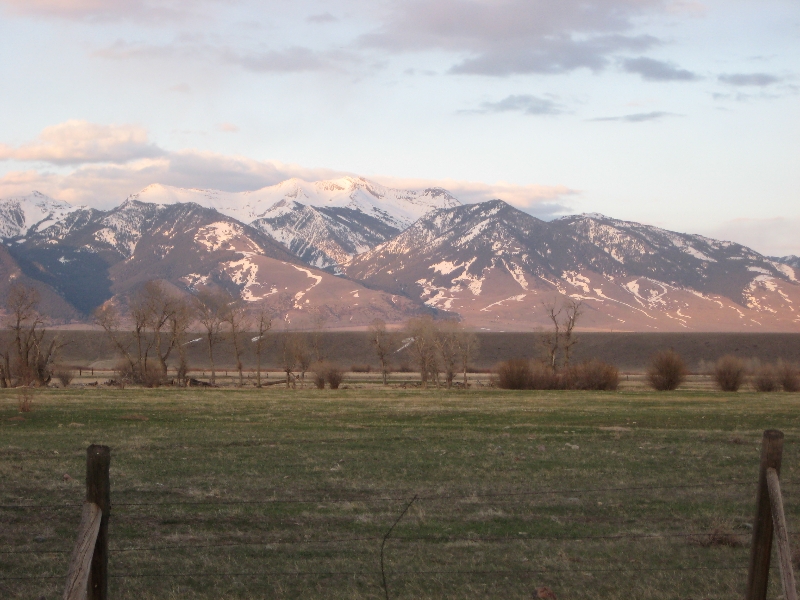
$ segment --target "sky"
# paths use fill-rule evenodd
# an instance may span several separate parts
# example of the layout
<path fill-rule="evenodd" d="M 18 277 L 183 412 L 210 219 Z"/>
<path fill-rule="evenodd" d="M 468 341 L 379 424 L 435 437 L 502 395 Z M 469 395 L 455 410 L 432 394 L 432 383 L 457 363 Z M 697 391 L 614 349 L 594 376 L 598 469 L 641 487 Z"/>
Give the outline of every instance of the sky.
<path fill-rule="evenodd" d="M 37 191 L 68 201 L 108 209 L 151 183 L 239 191 L 257 189 L 293 176 L 313 180 L 354 174 L 397 187 L 443 186 L 467 203 L 499 197 L 543 219 L 587 211 L 740 242 L 768 255 L 800 254 L 800 2 L 793 0 L 349 0 L 280 2 L 269 0 L 0 0 L 0 198 Z"/>

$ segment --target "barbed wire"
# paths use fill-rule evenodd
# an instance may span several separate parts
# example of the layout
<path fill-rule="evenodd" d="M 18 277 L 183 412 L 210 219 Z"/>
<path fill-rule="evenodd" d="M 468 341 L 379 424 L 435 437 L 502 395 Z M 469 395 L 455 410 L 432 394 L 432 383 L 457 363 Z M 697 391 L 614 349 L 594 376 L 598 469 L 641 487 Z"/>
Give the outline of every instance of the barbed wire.
<path fill-rule="evenodd" d="M 754 487 L 758 482 L 734 480 L 727 482 L 708 482 L 676 485 L 626 486 L 591 488 L 571 488 L 551 489 L 517 492 L 488 492 L 449 494 L 419 495 L 418 500 L 430 501 L 441 500 L 522 497 L 568 494 L 576 495 L 593 493 L 670 490 L 747 485 Z M 270 498 L 255 500 L 174 500 L 151 502 L 112 502 L 112 507 L 162 506 L 179 505 L 204 506 L 290 504 L 311 504 L 369 502 L 399 502 L 408 500 L 408 495 L 398 495 L 404 493 L 398 489 L 387 493 L 397 493 L 398 496 L 351 496 L 340 498 Z M 80 507 L 83 503 L 66 503 L 64 504 L 0 504 L 0 509 L 47 508 L 61 508 Z M 782 486 L 795 485 L 797 481 L 781 481 Z M 251 490 L 256 493 L 261 490 Z"/>
<path fill-rule="evenodd" d="M 696 567 L 676 567 L 589 569 L 525 569 L 503 570 L 473 570 L 455 569 L 451 570 L 395 571 L 389 572 L 389 576 L 461 575 L 500 576 L 518 575 L 523 576 L 535 574 L 623 573 L 701 571 L 720 571 L 747 570 L 746 564 L 738 566 Z M 120 579 L 153 578 L 216 578 L 282 576 L 361 576 L 380 577 L 380 571 L 269 571 L 247 572 L 204 572 L 178 573 L 159 572 L 155 573 L 137 573 L 109 574 L 109 578 Z M 0 581 L 47 579 L 62 579 L 66 575 L 43 575 L 33 576 L 0 576 Z"/>
<path fill-rule="evenodd" d="M 597 540 L 614 541 L 679 538 L 700 538 L 721 534 L 717 529 L 707 531 L 628 534 L 592 535 L 582 536 L 546 536 L 530 535 L 502 536 L 468 535 L 392 536 L 392 542 L 456 542 L 467 541 L 493 543 L 507 543 L 522 541 L 580 542 Z M 265 540 L 233 542 L 208 541 L 204 543 L 176 544 L 161 546 L 147 546 L 109 549 L 111 553 L 128 552 L 162 551 L 184 549 L 229 548 L 236 547 L 282 545 L 328 544 L 370 541 L 381 541 L 381 535 L 359 537 L 318 539 L 269 539 Z M 49 550 L 26 549 L 22 550 L 0 550 L 0 554 L 12 555 L 17 554 L 62 554 L 71 553 L 70 549 L 55 549 Z M 725 536 L 750 537 L 750 532 L 733 533 L 724 531 Z M 790 532 L 789 535 L 795 537 L 800 536 L 800 532 Z"/>

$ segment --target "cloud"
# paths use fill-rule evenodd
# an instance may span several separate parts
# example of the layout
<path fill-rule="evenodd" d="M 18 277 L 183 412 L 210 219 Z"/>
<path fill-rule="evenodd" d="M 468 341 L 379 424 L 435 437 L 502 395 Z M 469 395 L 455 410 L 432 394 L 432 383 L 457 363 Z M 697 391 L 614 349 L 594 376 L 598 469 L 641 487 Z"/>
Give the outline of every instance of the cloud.
<path fill-rule="evenodd" d="M 714 228 L 703 233 L 717 239 L 731 240 L 750 247 L 763 254 L 770 256 L 800 255 L 800 240 L 796 234 L 800 229 L 800 216 L 788 216 L 784 217 L 762 218 L 739 218 L 726 221 Z"/>
<path fill-rule="evenodd" d="M 781 82 L 783 79 L 774 75 L 763 73 L 734 73 L 730 74 L 723 74 L 719 75 L 718 80 L 723 83 L 735 86 L 757 86 L 762 87 Z"/>
<path fill-rule="evenodd" d="M 501 199 L 518 208 L 541 218 L 551 218 L 571 212 L 569 200 L 578 196 L 580 192 L 562 185 L 540 185 L 536 184 L 520 185 L 501 181 L 491 184 L 479 182 L 449 179 L 422 179 L 375 176 L 372 179 L 385 185 L 402 189 L 416 189 L 438 187 L 446 189 L 463 203 L 470 204 L 496 199 Z"/>
<path fill-rule="evenodd" d="M 52 17 L 77 20 L 100 21 L 114 21 L 132 19 L 150 21 L 159 21 L 185 18 L 197 13 L 203 4 L 213 4 L 217 0 L 202 0 L 198 2 L 188 2 L 184 0 L 0 0 L 0 6 L 4 6 L 11 14 Z"/>
<path fill-rule="evenodd" d="M 173 58 L 178 58 L 237 65 L 249 71 L 280 73 L 317 71 L 335 68 L 335 61 L 345 58 L 345 54 L 340 51 L 332 52 L 321 52 L 305 47 L 295 46 L 279 50 L 270 50 L 260 51 L 235 49 L 229 46 L 222 46 L 193 40 L 179 40 L 166 44 L 146 44 L 130 43 L 120 40 L 109 46 L 95 51 L 93 55 L 102 58 L 117 60 L 139 59 L 160 61 Z M 176 86 L 173 91 L 185 91 Z"/>
<path fill-rule="evenodd" d="M 682 116 L 674 113 L 659 111 L 652 111 L 654 112 L 642 113 L 636 113 L 627 115 L 611 117 L 605 117 L 590 119 L 590 121 L 602 122 L 603 121 L 618 121 L 635 123 L 658 120 L 663 118 L 680 116 Z"/>
<path fill-rule="evenodd" d="M 338 18 L 333 15 L 329 12 L 319 14 L 311 15 L 306 18 L 306 21 L 310 23 L 329 23 L 338 21 Z"/>
<path fill-rule="evenodd" d="M 283 50 L 274 50 L 263 52 L 239 53 L 228 50 L 222 52 L 222 57 L 225 62 L 238 65 L 248 70 L 258 72 L 294 72 L 326 70 L 333 66 L 326 56 L 308 48 L 296 46 Z"/>
<path fill-rule="evenodd" d="M 45 128 L 36 141 L 18 146 L 0 144 L 0 160 L 11 160 L 33 162 L 45 162 L 57 165 L 73 165 L 89 163 L 112 162 L 124 163 L 136 159 L 163 155 L 164 151 L 154 144 L 149 143 L 146 129 L 132 125 L 100 125 L 78 120 L 70 120 L 63 123 Z"/>
<path fill-rule="evenodd" d="M 224 122 L 217 125 L 218 130 L 224 132 L 235 133 L 239 131 L 239 127 L 234 124 L 226 122 Z"/>
<path fill-rule="evenodd" d="M 44 168 L 11 171 L 0 177 L 0 197 L 30 194 L 34 189 L 60 199 L 102 208 L 114 207 L 126 197 L 153 183 L 184 187 L 206 188 L 233 191 L 255 190 L 295 177 L 311 181 L 357 174 L 329 169 L 312 168 L 190 149 L 174 152 L 167 152 L 148 142 L 146 130 L 133 126 L 106 126 L 77 121 L 68 121 L 59 125 L 45 128 L 36 142 L 18 147 L 0 146 L 0 158 L 49 163 L 59 166 L 74 166 L 71 171 L 65 173 L 62 168 L 53 173 Z M 470 203 L 499 198 L 540 217 L 566 212 L 565 200 L 578 193 L 564 186 L 518 185 L 501 182 L 494 184 L 453 180 L 421 180 L 375 177 L 377 181 L 400 188 L 442 187 L 449 190 L 463 202 Z M 227 131 L 237 130 L 234 125 L 223 123 L 218 128 Z"/>
<path fill-rule="evenodd" d="M 382 26 L 359 39 L 358 44 L 363 47 L 382 49 L 391 52 L 414 52 L 428 50 L 442 50 L 468 55 L 450 69 L 452 73 L 504 76 L 519 73 L 562 73 L 581 68 L 600 70 L 608 65 L 610 55 L 622 50 L 642 51 L 660 43 L 655 37 L 633 34 L 635 17 L 663 11 L 665 3 L 661 0 L 509 0 L 490 2 L 475 0 L 439 0 L 435 2 L 413 0 L 405 2 L 396 2 Z"/>
<path fill-rule="evenodd" d="M 294 177 L 312 180 L 340 177 L 342 172 L 325 169 L 314 169 L 272 161 L 259 161 L 244 157 L 192 150 L 185 150 L 166 154 L 157 158 L 142 159 L 123 164 L 89 164 L 79 167 L 67 174 L 30 170 L 9 172 L 0 178 L 0 197 L 29 194 L 33 189 L 66 201 L 102 208 L 115 206 L 128 196 L 153 183 L 185 187 L 209 188 L 230 191 L 255 190 Z"/>
<path fill-rule="evenodd" d="M 644 79 L 650 81 L 693 81 L 699 79 L 698 75 L 690 71 L 679 68 L 673 64 L 645 57 L 629 59 L 623 60 L 622 64 L 624 70 L 630 73 L 638 74 Z"/>
<path fill-rule="evenodd" d="M 191 93 L 191 86 L 186 83 L 181 83 L 168 87 L 168 91 L 172 92 L 183 93 Z"/>
<path fill-rule="evenodd" d="M 511 95 L 497 102 L 482 102 L 478 109 L 463 111 L 461 113 L 470 114 L 479 114 L 509 112 L 521 112 L 527 115 L 552 115 L 564 113 L 562 105 L 548 98 L 542 98 L 531 95 L 524 94 L 522 95 Z"/>

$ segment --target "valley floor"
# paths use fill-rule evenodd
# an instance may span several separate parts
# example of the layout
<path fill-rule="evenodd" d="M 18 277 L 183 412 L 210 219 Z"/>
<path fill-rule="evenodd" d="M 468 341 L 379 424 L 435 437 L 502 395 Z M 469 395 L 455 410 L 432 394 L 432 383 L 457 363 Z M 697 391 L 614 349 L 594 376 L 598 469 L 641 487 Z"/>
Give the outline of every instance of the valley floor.
<path fill-rule="evenodd" d="M 85 447 L 94 442 L 112 448 L 111 579 L 110 598 L 143 600 L 173 598 L 385 598 L 568 598 L 729 598 L 740 596 L 745 585 L 762 430 L 775 427 L 786 433 L 782 478 L 790 532 L 800 526 L 800 394 L 725 394 L 703 390 L 656 393 L 633 389 L 616 393 L 556 392 L 509 392 L 480 388 L 457 391 L 403 389 L 287 390 L 278 386 L 265 389 L 119 390 L 101 387 L 31 392 L 32 412 L 19 413 L 20 391 L 0 391 L 0 595 L 5 598 L 55 598 L 60 595 L 84 495 Z M 411 501 L 384 546 L 386 589 L 380 572 L 381 540 Z M 780 595 L 777 571 L 773 571 L 770 598 Z"/>

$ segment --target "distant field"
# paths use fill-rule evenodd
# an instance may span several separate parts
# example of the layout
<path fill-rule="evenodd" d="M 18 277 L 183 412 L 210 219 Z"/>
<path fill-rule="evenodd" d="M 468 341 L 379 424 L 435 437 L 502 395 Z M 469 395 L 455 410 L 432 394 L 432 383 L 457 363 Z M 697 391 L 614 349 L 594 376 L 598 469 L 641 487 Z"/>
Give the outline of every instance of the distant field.
<path fill-rule="evenodd" d="M 559 599 L 688 599 L 738 597 L 744 588 L 762 429 L 775 427 L 786 433 L 782 478 L 790 529 L 800 526 L 800 394 L 686 392 L 659 394 L 636 390 L 617 393 L 387 390 L 359 389 L 337 390 L 113 390 L 102 388 L 34 391 L 33 412 L 18 414 L 18 392 L 0 392 L 0 595 L 4 598 L 59 598 L 84 491 L 85 446 L 94 442 L 112 447 L 111 597 L 116 599 L 213 598 L 385 598 L 380 575 L 380 540 L 414 495 L 416 499 L 385 545 L 387 589 L 391 598 L 532 598 L 540 586 L 549 586 Z M 781 594 L 774 574 L 769 598 Z"/>
<path fill-rule="evenodd" d="M 615 364 L 623 370 L 634 372 L 644 371 L 652 354 L 671 347 L 682 354 L 692 370 L 704 370 L 724 354 L 734 354 L 743 358 L 773 362 L 779 359 L 800 364 L 800 334 L 714 333 L 602 333 L 589 332 L 579 334 L 579 342 L 575 349 L 575 360 L 596 358 Z M 478 333 L 480 345 L 472 363 L 476 368 L 489 369 L 504 359 L 521 357 L 533 358 L 541 355 L 539 336 L 534 333 L 483 333 Z M 66 344 L 61 351 L 61 360 L 69 364 L 110 368 L 117 361 L 114 349 L 101 331 L 59 331 L 59 335 Z M 378 365 L 374 353 L 362 332 L 325 332 L 320 336 L 323 355 L 347 368 L 353 365 Z M 270 333 L 265 345 L 264 364 L 276 369 L 280 364 L 280 333 Z M 208 368 L 208 360 L 202 340 L 187 344 L 190 365 L 196 368 Z M 215 350 L 216 364 L 224 369 L 233 367 L 232 349 L 229 340 L 224 340 Z M 412 360 L 404 351 L 393 354 L 392 363 L 395 370 L 405 364 L 412 367 Z M 244 359 L 247 368 L 255 368 L 255 359 L 251 343 Z M 200 334 L 188 336 L 190 340 L 200 338 Z"/>

